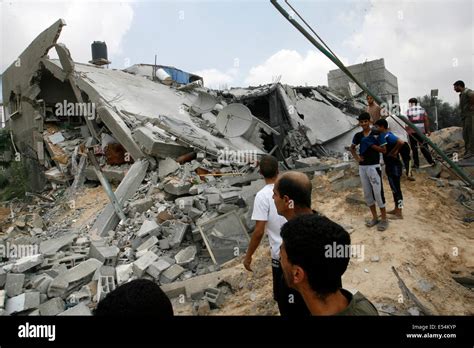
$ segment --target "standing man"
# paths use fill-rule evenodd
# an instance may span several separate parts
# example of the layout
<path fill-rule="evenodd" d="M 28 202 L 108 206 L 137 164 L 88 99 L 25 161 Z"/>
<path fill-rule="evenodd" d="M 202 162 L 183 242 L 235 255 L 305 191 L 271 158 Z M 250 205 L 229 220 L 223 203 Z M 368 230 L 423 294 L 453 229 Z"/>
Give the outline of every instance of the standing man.
<path fill-rule="evenodd" d="M 290 221 L 298 216 L 305 215 L 320 215 L 311 209 L 311 203 L 312 185 L 307 175 L 303 173 L 290 171 L 283 174 L 278 178 L 273 189 L 273 198 L 278 214 L 284 216 L 286 220 Z M 280 267 L 280 296 L 283 313 L 288 316 L 302 316 L 311 315 L 301 295 L 295 290 L 290 288 L 284 280 L 281 265 Z"/>
<path fill-rule="evenodd" d="M 272 156 L 264 156 L 259 162 L 260 172 L 264 178 L 266 184 L 257 194 L 255 198 L 252 216 L 252 220 L 257 221 L 253 232 L 243 264 L 248 271 L 252 271 L 251 267 L 252 257 L 259 245 L 265 233 L 267 233 L 271 250 L 273 285 L 273 292 L 274 298 L 277 303 L 282 316 L 288 315 L 287 302 L 282 300 L 281 289 L 281 284 L 282 272 L 280 262 L 280 248 L 282 241 L 280 234 L 281 226 L 287 221 L 284 216 L 279 215 L 276 208 L 272 197 L 275 183 L 278 176 L 278 162 L 276 158 Z M 299 304 L 307 311 L 303 301 L 296 292 L 296 297 L 300 298 Z"/>
<path fill-rule="evenodd" d="M 372 124 L 373 123 L 374 123 L 382 117 L 381 113 L 382 109 L 375 101 L 373 97 L 369 95 L 367 95 L 367 99 L 368 105 L 366 109 L 366 112 L 368 112 L 370 116 Z"/>
<path fill-rule="evenodd" d="M 420 131 L 420 132 L 429 136 L 431 135 L 428 115 L 427 114 L 424 108 L 418 105 L 418 100 L 415 98 L 409 98 L 409 107 L 406 114 L 410 122 L 414 124 Z M 406 125 L 406 130 L 409 134 L 410 144 L 412 151 L 414 163 L 414 168 L 419 168 L 419 164 L 418 145 L 420 146 L 420 149 L 428 163 L 433 166 L 435 163 L 428 149 L 424 143 L 423 139 L 412 129 Z"/>
<path fill-rule="evenodd" d="M 366 297 L 359 292 L 353 293 L 341 287 L 341 278 L 347 268 L 350 258 L 350 252 L 351 242 L 349 233 L 339 225 L 326 217 L 314 214 L 299 215 L 286 223 L 282 228 L 281 260 L 284 277 L 288 285 L 298 291 L 302 296 L 311 314 L 329 316 L 335 315 L 346 316 L 378 315 L 377 309 Z"/>
<path fill-rule="evenodd" d="M 388 227 L 388 222 L 386 214 L 385 202 L 382 179 L 382 173 L 380 163 L 380 153 L 386 152 L 384 140 L 376 136 L 370 129 L 370 115 L 364 112 L 358 116 L 359 124 L 363 131 L 355 134 L 350 148 L 352 155 L 359 164 L 359 173 L 366 203 L 369 207 L 373 218 L 365 223 L 368 228 L 377 225 L 377 231 L 385 231 Z M 381 212 L 381 220 L 378 219 L 376 207 L 376 202 Z M 359 144 L 359 154 L 356 153 L 356 148 Z"/>
<path fill-rule="evenodd" d="M 454 90 L 459 93 L 459 97 L 460 101 L 459 105 L 460 107 L 463 131 L 463 137 L 465 145 L 465 150 L 464 159 L 471 159 L 474 155 L 474 91 L 466 88 L 464 82 L 459 80 L 454 83 Z"/>
<path fill-rule="evenodd" d="M 383 156 L 387 176 L 393 195 L 395 207 L 394 210 L 387 212 L 387 214 L 393 214 L 396 219 L 403 219 L 402 211 L 403 205 L 403 196 L 401 188 L 401 178 L 403 169 L 402 167 L 402 163 L 399 158 L 399 154 L 405 142 L 397 137 L 393 133 L 388 131 L 388 122 L 384 119 L 380 119 L 375 124 L 376 129 L 380 132 L 380 135 L 386 144 L 386 152 Z"/>

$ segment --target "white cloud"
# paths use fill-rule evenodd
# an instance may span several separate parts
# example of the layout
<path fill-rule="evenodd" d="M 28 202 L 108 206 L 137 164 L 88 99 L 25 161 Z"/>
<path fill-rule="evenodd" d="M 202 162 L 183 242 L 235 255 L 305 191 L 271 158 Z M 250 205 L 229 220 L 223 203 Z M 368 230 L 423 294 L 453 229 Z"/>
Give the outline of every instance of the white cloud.
<path fill-rule="evenodd" d="M 409 97 L 429 94 L 431 89 L 439 88 L 439 97 L 445 101 L 458 102 L 458 96 L 452 89 L 453 82 L 459 79 L 464 80 L 471 88 L 474 84 L 473 56 L 472 58 L 474 37 L 473 10 L 473 2 L 469 0 L 453 0 L 448 3 L 440 1 L 373 1 L 365 16 L 359 20 L 360 29 L 345 42 L 348 47 L 360 54 L 357 61 L 351 63 L 357 63 L 376 58 L 384 58 L 387 69 L 397 76 L 401 102 L 406 102 Z"/>
<path fill-rule="evenodd" d="M 102 1 L 98 2 L 84 0 L 80 1 L 37 1 L 31 2 L 21 1 L 1 2 L 2 15 L 0 16 L 1 38 L 1 52 L 0 71 L 4 71 L 23 51 L 35 37 L 60 18 L 64 19 L 67 25 L 63 29 L 58 42 L 64 43 L 69 49 L 74 60 L 78 62 L 88 62 L 91 58 L 91 44 L 94 40 L 107 42 L 109 60 L 116 54 L 120 54 L 123 37 L 130 28 L 134 13 L 131 2 Z M 56 55 L 53 49 L 50 53 L 51 58 Z"/>
<path fill-rule="evenodd" d="M 193 72 L 197 75 L 203 77 L 205 86 L 209 88 L 216 89 L 221 89 L 225 86 L 230 87 L 234 84 L 238 71 L 237 69 L 230 69 L 225 72 L 223 72 L 217 69 L 211 68 L 213 69 L 205 69 Z"/>
<path fill-rule="evenodd" d="M 281 82 L 292 85 L 322 85 L 327 85 L 327 74 L 330 70 L 338 68 L 330 60 L 321 53 L 316 51 L 308 51 L 305 56 L 294 50 L 283 49 L 275 53 L 263 63 L 257 66 L 251 68 L 248 75 L 245 79 L 245 84 L 252 85 L 267 84 L 272 82 L 277 76 L 281 75 Z"/>

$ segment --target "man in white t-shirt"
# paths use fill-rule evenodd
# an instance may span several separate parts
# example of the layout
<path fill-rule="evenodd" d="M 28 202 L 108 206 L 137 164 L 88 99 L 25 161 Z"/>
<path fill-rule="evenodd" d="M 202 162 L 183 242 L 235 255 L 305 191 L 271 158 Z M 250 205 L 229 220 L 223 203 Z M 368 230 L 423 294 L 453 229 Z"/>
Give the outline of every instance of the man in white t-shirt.
<path fill-rule="evenodd" d="M 265 179 L 266 185 L 257 194 L 255 198 L 252 216 L 252 220 L 256 221 L 256 223 L 243 264 L 247 270 L 252 271 L 251 266 L 252 256 L 258 247 L 265 233 L 268 235 L 271 251 L 273 275 L 274 279 L 273 283 L 274 299 L 278 301 L 278 294 L 279 278 L 276 282 L 275 268 L 280 267 L 280 248 L 282 241 L 280 234 L 280 228 L 287 220 L 282 216 L 278 214 L 272 197 L 274 184 L 278 176 L 278 160 L 272 156 L 264 156 L 259 162 L 260 172 Z M 281 277 L 281 273 L 277 276 Z"/>

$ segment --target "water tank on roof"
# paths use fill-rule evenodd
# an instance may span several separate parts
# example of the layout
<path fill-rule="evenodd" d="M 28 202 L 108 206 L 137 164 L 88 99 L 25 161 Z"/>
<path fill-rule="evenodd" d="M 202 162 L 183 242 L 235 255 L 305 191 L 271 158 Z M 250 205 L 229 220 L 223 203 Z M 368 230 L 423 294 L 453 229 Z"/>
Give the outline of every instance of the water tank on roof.
<path fill-rule="evenodd" d="M 91 44 L 92 58 L 91 63 L 96 65 L 100 65 L 111 64 L 108 60 L 107 47 L 105 42 L 101 41 L 95 41 Z"/>

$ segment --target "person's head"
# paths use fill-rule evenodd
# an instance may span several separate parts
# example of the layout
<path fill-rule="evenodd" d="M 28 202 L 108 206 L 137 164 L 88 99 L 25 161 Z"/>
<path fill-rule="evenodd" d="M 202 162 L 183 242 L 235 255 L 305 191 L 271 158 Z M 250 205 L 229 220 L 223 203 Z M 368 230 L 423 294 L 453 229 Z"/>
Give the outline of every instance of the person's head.
<path fill-rule="evenodd" d="M 268 155 L 266 155 L 262 157 L 262 158 L 259 162 L 260 172 L 264 178 L 269 179 L 276 178 L 278 174 L 278 162 L 276 158 L 272 156 Z"/>
<path fill-rule="evenodd" d="M 281 231 L 283 242 L 280 249 L 282 270 L 287 285 L 301 292 L 314 292 L 322 300 L 342 287 L 341 278 L 348 266 L 350 253 L 338 253 L 339 249 L 345 250 L 350 249 L 351 242 L 349 233 L 339 225 L 326 217 L 316 214 L 309 214 L 296 217 L 283 225 Z"/>
<path fill-rule="evenodd" d="M 172 305 L 169 299 L 159 286 L 150 280 L 142 279 L 137 279 L 121 285 L 107 295 L 103 300 L 99 302 L 94 312 L 94 316 L 116 316 L 120 317 L 141 316 L 151 316 L 161 318 L 168 318 L 174 316 Z"/>
<path fill-rule="evenodd" d="M 465 83 L 463 81 L 459 80 L 457 81 L 453 84 L 454 88 L 455 91 L 459 93 L 460 92 L 462 92 L 465 88 Z"/>
<path fill-rule="evenodd" d="M 410 106 L 415 106 L 419 103 L 418 102 L 417 98 L 410 98 L 409 101 L 408 100 Z"/>
<path fill-rule="evenodd" d="M 365 130 L 370 128 L 370 114 L 366 112 L 363 112 L 358 116 L 359 126 L 363 128 Z"/>
<path fill-rule="evenodd" d="M 306 174 L 298 172 L 290 171 L 291 172 L 286 172 L 279 176 L 274 186 L 273 192 L 274 190 L 273 198 L 278 214 L 283 216 L 287 216 L 289 211 L 293 211 L 296 209 L 307 209 L 311 210 L 311 202 L 312 186 L 311 182 Z"/>
<path fill-rule="evenodd" d="M 388 129 L 388 122 L 384 119 L 380 119 L 376 121 L 374 125 L 378 131 L 383 133 L 387 131 Z"/>
<path fill-rule="evenodd" d="M 374 103 L 374 99 L 371 95 L 367 95 L 366 99 L 367 99 L 368 104 L 371 105 Z"/>

